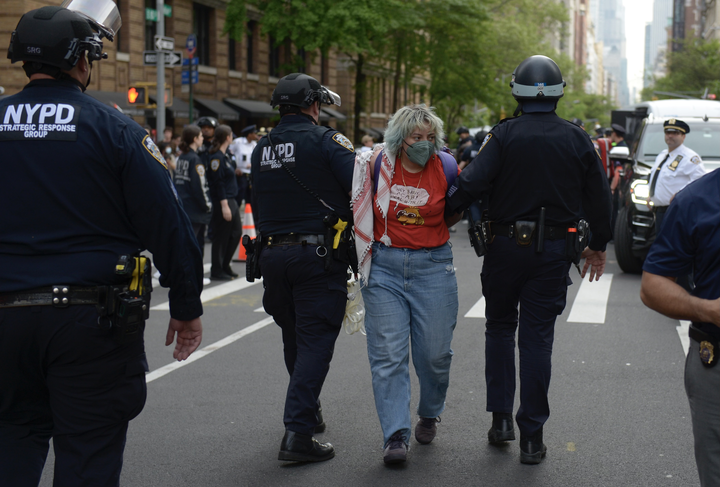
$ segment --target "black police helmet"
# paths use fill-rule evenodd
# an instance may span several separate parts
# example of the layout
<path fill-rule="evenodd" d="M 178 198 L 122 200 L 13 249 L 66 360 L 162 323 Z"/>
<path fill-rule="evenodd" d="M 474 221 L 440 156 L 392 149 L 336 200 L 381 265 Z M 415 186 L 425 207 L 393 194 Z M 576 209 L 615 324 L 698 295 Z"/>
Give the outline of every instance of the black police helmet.
<path fill-rule="evenodd" d="M 521 62 L 514 71 L 510 85 L 512 89 L 512 94 L 516 100 L 532 100 L 536 101 L 549 100 L 555 100 L 561 98 L 564 94 L 564 87 L 567 85 L 563 79 L 562 74 L 558 66 L 553 60 L 548 57 L 540 55 L 536 55 L 528 58 Z"/>
<path fill-rule="evenodd" d="M 213 117 L 207 116 L 199 118 L 196 122 L 196 126 L 197 125 L 200 127 L 211 127 L 214 129 L 218 127 L 219 123 L 217 119 Z"/>
<path fill-rule="evenodd" d="M 305 74 L 299 73 L 292 73 L 279 80 L 272 94 L 271 101 L 272 108 L 282 105 L 296 106 L 303 108 L 307 108 L 317 101 L 327 104 L 341 106 L 340 96 L 323 86 L 314 78 Z"/>
<path fill-rule="evenodd" d="M 100 36 L 93 29 L 93 23 L 86 17 L 76 12 L 58 6 L 46 6 L 26 13 L 20 20 L 15 30 L 12 34 L 7 56 L 13 63 L 20 61 L 28 63 L 37 63 L 54 67 L 64 71 L 69 71 L 76 65 L 83 52 L 87 52 L 89 62 L 107 58 L 107 54 L 102 52 L 103 46 Z"/>

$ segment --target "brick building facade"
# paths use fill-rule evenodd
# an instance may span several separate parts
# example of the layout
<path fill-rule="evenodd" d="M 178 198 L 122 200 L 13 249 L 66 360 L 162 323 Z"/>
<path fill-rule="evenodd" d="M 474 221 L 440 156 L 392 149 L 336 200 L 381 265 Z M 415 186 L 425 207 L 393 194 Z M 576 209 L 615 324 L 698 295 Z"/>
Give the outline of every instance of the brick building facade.
<path fill-rule="evenodd" d="M 278 79 L 287 73 L 281 67 L 293 57 L 302 56 L 306 64 L 304 71 L 341 95 L 343 103 L 341 107 L 323 108 L 320 124 L 333 125 L 357 142 L 365 132 L 380 139 L 392 109 L 392 81 L 379 69 L 366 68 L 368 89 L 366 109 L 361 115 L 361 133 L 353 135 L 354 74 L 352 62 L 332 52 L 325 58 L 319 52 L 305 53 L 296 49 L 288 42 L 275 47 L 271 38 L 261 34 L 261 14 L 250 10 L 246 33 L 242 39 L 234 40 L 224 33 L 226 0 L 166 0 L 170 15 L 165 15 L 165 36 L 175 38 L 175 51 L 183 51 L 183 57 L 187 56 L 184 47 L 188 35 L 194 33 L 198 39 L 197 57 L 199 82 L 193 86 L 193 119 L 206 115 L 214 116 L 237 131 L 249 124 L 268 127 L 274 126 L 280 118 L 268 103 Z M 104 41 L 108 59 L 95 63 L 88 94 L 110 105 L 120 108 L 139 123 L 155 127 L 156 110 L 138 108 L 127 103 L 127 89 L 139 82 L 156 82 L 156 67 L 143 65 L 143 51 L 153 50 L 153 39 L 156 34 L 156 23 L 152 20 L 156 4 L 156 0 L 116 0 L 123 22 L 115 42 Z M 190 121 L 188 85 L 182 85 L 182 68 L 166 68 L 165 81 L 173 87 L 173 103 L 166 111 L 166 123 L 177 132 Z M 17 22 L 24 12 L 46 5 L 56 5 L 61 1 L 5 0 L 0 15 L 0 37 L 8 42 Z M 13 64 L 0 55 L 0 84 L 8 96 L 17 92 L 28 82 L 20 63 Z M 424 101 L 428 83 L 427 79 L 417 78 L 400 90 L 399 105 Z"/>

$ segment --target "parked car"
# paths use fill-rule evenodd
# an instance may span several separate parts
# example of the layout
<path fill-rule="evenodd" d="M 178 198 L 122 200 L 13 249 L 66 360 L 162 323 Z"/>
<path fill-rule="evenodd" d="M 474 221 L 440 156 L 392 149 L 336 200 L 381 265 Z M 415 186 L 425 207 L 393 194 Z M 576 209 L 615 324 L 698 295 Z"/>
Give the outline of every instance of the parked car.
<path fill-rule="evenodd" d="M 614 230 L 614 245 L 618 264 L 623 271 L 629 273 L 640 273 L 648 251 L 655 238 L 655 221 L 652 204 L 648 205 L 650 171 L 659 153 L 667 147 L 664 140 L 663 122 L 671 117 L 685 121 L 691 128 L 687 135 L 684 144 L 699 154 L 708 173 L 720 167 L 720 101 L 700 100 L 663 100 L 640 103 L 629 109 L 613 112 L 613 123 L 622 123 L 629 131 L 629 149 L 616 148 L 611 151 L 611 157 L 616 160 L 624 160 L 621 183 L 618 187 L 619 195 L 619 209 Z"/>

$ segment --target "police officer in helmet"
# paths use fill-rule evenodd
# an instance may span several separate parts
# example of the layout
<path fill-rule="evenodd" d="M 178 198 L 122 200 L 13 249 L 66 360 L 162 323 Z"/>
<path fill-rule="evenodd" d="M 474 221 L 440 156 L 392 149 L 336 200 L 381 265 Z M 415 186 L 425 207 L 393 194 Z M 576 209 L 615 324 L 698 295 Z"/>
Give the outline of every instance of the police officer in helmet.
<path fill-rule="evenodd" d="M 344 135 L 332 128 L 317 125 L 321 103 L 340 105 L 340 97 L 308 75 L 296 73 L 281 78 L 272 94 L 271 105 L 279 108 L 281 119 L 277 127 L 259 141 L 251 157 L 252 198 L 257 227 L 262 239 L 260 264 L 265 290 L 262 304 L 282 330 L 285 363 L 290 376 L 284 411 L 285 434 L 282 441 L 278 458 L 285 461 L 325 461 L 335 456 L 331 443 L 319 443 L 313 435 L 326 429 L 320 411 L 319 395 L 328 370 L 345 311 L 347 293 L 348 247 L 334 249 L 337 228 L 351 225 L 350 195 L 355 156 L 354 147 Z"/>
<path fill-rule="evenodd" d="M 205 116 L 198 119 L 196 123 L 201 129 L 203 136 L 203 145 L 197 150 L 207 167 L 207 160 L 209 155 L 208 150 L 212 144 L 212 140 L 215 134 L 215 129 L 219 126 L 219 122 L 215 117 Z"/>
<path fill-rule="evenodd" d="M 165 344 L 171 344 L 177 334 L 174 358 L 184 360 L 199 346 L 202 333 L 201 316 L 202 261 L 189 220 L 177 199 L 163 156 L 142 127 L 121 113 L 83 94 L 90 80 L 92 63 L 104 58 L 102 37 L 112 39 L 122 23 L 115 4 L 108 0 L 66 0 L 65 7 L 47 6 L 24 13 L 12 35 L 7 57 L 14 63 L 21 62 L 30 81 L 20 93 L 0 100 L 0 119 L 5 121 L 0 137 L 3 151 L 0 206 L 15 209 L 3 214 L 0 253 L 0 456 L 0 485 L 33 486 L 39 483 L 52 436 L 55 454 L 54 485 L 118 486 L 128 422 L 142 411 L 146 395 L 143 331 L 150 305 L 152 266 L 140 252 L 148 248 L 163 276 L 162 285 L 170 287 L 170 321 Z"/>
<path fill-rule="evenodd" d="M 582 255 L 586 260 L 581 276 L 590 268 L 590 280 L 599 278 L 604 271 L 606 243 L 611 239 L 609 187 L 599 158 L 588 135 L 579 127 L 557 116 L 555 108 L 564 91 L 565 82 L 556 63 L 546 56 L 531 56 L 517 67 L 510 85 L 522 116 L 503 120 L 493 128 L 477 156 L 459 176 L 450 204 L 454 211 L 462 210 L 484 193 L 488 193 L 488 216 L 484 223 L 486 250 L 481 274 L 483 295 L 486 299 L 486 363 L 487 411 L 494 413 L 488 442 L 496 444 L 516 439 L 512 415 L 515 390 L 515 334 L 519 327 L 518 339 L 521 387 L 519 408 L 516 419 L 520 432 L 521 463 L 539 464 L 546 453 L 543 437 L 543 426 L 549 416 L 548 394 L 555 320 L 565 306 L 571 261 L 579 262 Z M 586 249 L 585 215 L 592 233 Z"/>

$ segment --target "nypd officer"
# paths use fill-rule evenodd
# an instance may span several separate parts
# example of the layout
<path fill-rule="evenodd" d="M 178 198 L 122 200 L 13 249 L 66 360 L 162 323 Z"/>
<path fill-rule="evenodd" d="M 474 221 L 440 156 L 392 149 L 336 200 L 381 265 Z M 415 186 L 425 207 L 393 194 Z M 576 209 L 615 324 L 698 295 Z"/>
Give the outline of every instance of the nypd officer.
<path fill-rule="evenodd" d="M 671 318 L 692 321 L 689 331 L 690 345 L 685 365 L 684 385 L 690 404 L 696 461 L 701 485 L 707 487 L 720 485 L 720 371 L 720 313 L 720 230 L 720 171 L 714 171 L 699 180 L 689 184 L 686 189 L 678 194 L 669 207 L 662 227 L 645 260 L 641 288 L 641 298 L 647 306 Z M 691 267 L 695 269 L 694 277 L 695 287 L 690 294 L 677 284 L 678 277 L 687 274 Z"/>
<path fill-rule="evenodd" d="M 209 158 L 209 150 L 212 145 L 212 141 L 219 123 L 216 118 L 209 116 L 205 116 L 198 119 L 196 123 L 201 129 L 203 137 L 203 144 L 198 149 L 198 154 L 200 154 L 203 159 L 206 166 L 207 166 Z"/>
<path fill-rule="evenodd" d="M 355 156 L 353 145 L 345 136 L 332 128 L 317 125 L 321 103 L 340 105 L 340 98 L 309 75 L 294 73 L 280 79 L 272 95 L 271 105 L 280 109 L 281 121 L 275 129 L 260 140 L 252 155 L 251 166 L 253 208 L 257 215 L 256 225 L 262 237 L 263 246 L 260 263 L 265 291 L 262 304 L 282 330 L 285 363 L 290 376 L 284 411 L 285 434 L 282 440 L 278 459 L 288 461 L 323 461 L 335 456 L 332 444 L 319 442 L 312 436 L 326 428 L 319 411 L 319 396 L 327 373 L 343 318 L 347 299 L 347 262 L 328 258 L 334 243 L 328 240 L 324 219 L 338 217 L 349 225 L 351 214 L 349 200 Z"/>
<path fill-rule="evenodd" d="M 513 75 L 512 94 L 518 101 L 522 116 L 503 120 L 491 130 L 477 156 L 459 176 L 455 193 L 451 197 L 451 208 L 456 211 L 465 208 L 484 193 L 488 193 L 487 254 L 484 259 L 481 277 L 483 294 L 486 299 L 486 352 L 487 410 L 493 413 L 493 422 L 488 434 L 489 442 L 494 444 L 516 439 L 512 418 L 515 389 L 515 334 L 519 327 L 518 343 L 520 354 L 520 405 L 516 418 L 520 432 L 521 463 L 539 464 L 547 451 L 543 441 L 543 426 L 549 416 L 548 394 L 555 320 L 565 307 L 570 265 L 569 255 L 579 260 L 583 242 L 576 239 L 581 214 L 587 215 L 592 233 L 588 248 L 582 254 L 586 259 L 582 277 L 591 266 L 590 279 L 599 279 L 604 270 L 606 244 L 611 239 L 609 187 L 599 158 L 588 135 L 579 127 L 557 116 L 555 111 L 558 100 L 563 96 L 565 83 L 556 62 L 545 56 L 533 56 L 520 63 Z"/>
<path fill-rule="evenodd" d="M 674 195 L 691 182 L 702 177 L 706 174 L 706 170 L 700 157 L 696 152 L 684 145 L 686 134 L 690 132 L 690 127 L 683 121 L 671 118 L 665 121 L 663 125 L 665 140 L 668 148 L 663 150 L 657 157 L 651 170 L 649 196 L 654 208 L 656 219 L 656 231 L 660 230 L 663 224 L 663 218 Z"/>
<path fill-rule="evenodd" d="M 20 61 L 31 82 L 19 93 L 0 101 L 2 173 L 0 180 L 0 208 L 14 208 L 1 216 L 0 276 L 0 484 L 13 487 L 36 486 L 40 480 L 52 436 L 55 454 L 54 486 L 118 486 L 128 422 L 143 410 L 146 394 L 143 330 L 149 304 L 150 263 L 138 253 L 148 247 L 162 276 L 162 285 L 170 287 L 170 319 L 166 342 L 170 345 L 177 334 L 174 358 L 184 360 L 198 347 L 202 335 L 201 314 L 202 261 L 189 220 L 179 203 L 161 153 L 146 132 L 131 119 L 83 94 L 90 81 L 93 62 L 104 59 L 102 37 L 112 38 L 122 23 L 114 3 L 108 0 L 97 0 L 94 11 L 107 13 L 104 18 L 91 18 L 93 13 L 74 10 L 75 1 L 65 8 L 48 6 L 24 14 L 12 35 L 7 57 L 14 63 Z"/>

